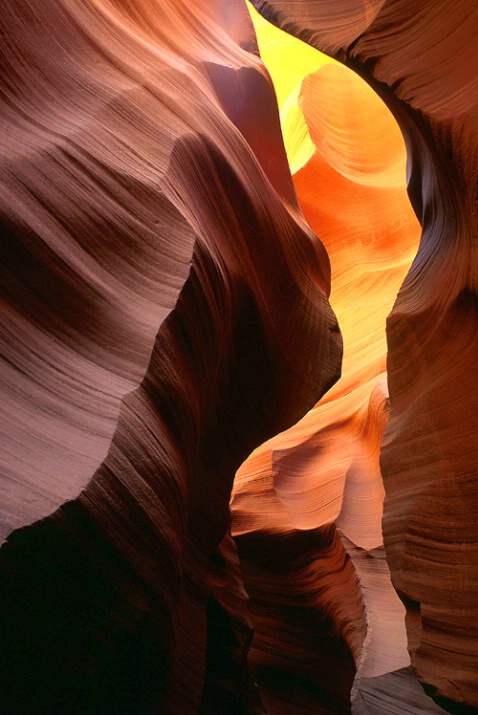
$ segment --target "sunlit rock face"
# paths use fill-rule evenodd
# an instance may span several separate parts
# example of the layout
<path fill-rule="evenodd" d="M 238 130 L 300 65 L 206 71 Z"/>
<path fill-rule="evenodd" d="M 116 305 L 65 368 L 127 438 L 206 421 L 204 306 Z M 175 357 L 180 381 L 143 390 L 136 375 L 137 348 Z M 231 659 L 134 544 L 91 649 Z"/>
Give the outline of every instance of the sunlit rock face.
<path fill-rule="evenodd" d="M 475 248 L 477 219 L 478 6 L 471 0 L 451 4 L 426 2 L 419 6 L 400 0 L 355 3 L 279 0 L 255 1 L 254 6 L 269 20 L 348 65 L 369 81 L 387 103 L 401 126 L 408 149 L 408 192 L 422 229 L 420 246 L 387 323 L 390 414 L 383 438 L 380 460 L 386 494 L 383 523 L 386 554 L 394 586 L 405 604 L 408 646 L 416 674 L 443 707 L 456 712 L 478 707 L 478 556 L 476 438 L 477 425 L 476 396 L 476 266 Z M 332 180 L 356 182 L 361 191 L 376 186 L 379 177 L 393 178 L 396 173 L 382 163 L 383 154 L 372 156 L 365 181 L 356 181 L 360 170 L 356 160 L 343 162 L 353 145 L 336 130 L 337 106 L 324 111 L 324 95 L 308 93 L 306 84 L 297 99 L 321 164 L 328 163 L 326 178 L 312 187 L 301 176 L 314 161 L 309 138 L 293 140 L 303 148 L 295 183 L 307 216 L 314 229 L 335 198 L 316 202 L 314 194 L 324 196 Z M 350 198 L 332 211 L 346 227 L 353 212 Z M 391 235 L 383 244 L 396 258 L 394 269 L 402 262 L 401 243 Z M 328 85 L 327 74 L 321 69 L 307 82 L 324 93 Z M 338 301 L 335 305 L 347 344 L 347 319 L 341 316 Z M 338 461 L 339 453 L 326 461 L 328 473 Z M 330 252 L 334 274 L 334 253 L 325 233 L 321 234 Z M 377 233 L 373 223 L 380 211 L 369 217 L 372 238 Z M 402 216 L 396 211 L 397 237 Z M 374 146 L 386 145 L 383 135 Z M 353 322 L 353 308 L 349 305 L 349 321 Z M 360 369 L 359 357 L 351 362 Z M 313 483 L 305 477 L 302 484 Z M 298 487 L 289 487 L 297 495 Z"/>
<path fill-rule="evenodd" d="M 356 70 L 382 95 L 400 123 L 407 145 L 409 193 L 424 234 L 411 270 L 420 231 L 405 194 L 406 172 L 403 140 L 390 115 L 365 82 L 310 49 L 301 49 L 299 71 L 287 63 L 277 96 L 260 58 L 251 19 L 242 1 L 120 0 L 4 0 L 2 7 L 0 215 L 2 313 L 0 429 L 1 470 L 0 631 L 0 709 L 3 715 L 289 715 L 320 714 L 426 715 L 443 711 L 423 691 L 409 665 L 402 598 L 407 611 L 408 646 L 418 677 L 460 711 L 477 704 L 477 592 L 475 422 L 476 261 L 472 249 L 476 222 L 477 12 L 475 2 L 414 4 L 400 0 L 255 2 L 264 16 Z M 385 320 L 399 294 L 388 325 L 390 402 L 386 380 Z M 235 472 L 232 527 L 229 505 Z"/>
<path fill-rule="evenodd" d="M 253 13 L 261 52 L 277 89 L 285 145 L 299 201 L 310 224 L 323 239 L 332 262 L 332 300 L 344 337 L 344 355 L 341 379 L 301 422 L 257 449 L 237 473 L 232 503 L 233 523 L 256 632 L 250 658 L 262 690 L 271 691 L 271 675 L 264 684 L 264 658 L 279 680 L 283 656 L 263 619 L 266 609 L 276 617 L 275 632 L 283 635 L 291 629 L 290 615 L 277 616 L 284 595 L 272 589 L 267 566 L 263 565 L 264 592 L 260 594 L 257 562 L 251 564 L 253 548 L 260 554 L 267 548 L 287 565 L 289 541 L 300 543 L 313 567 L 306 574 L 289 565 L 296 579 L 296 599 L 303 624 L 311 622 L 310 601 L 315 602 L 318 613 L 327 614 L 334 627 L 325 635 L 312 641 L 307 626 L 288 635 L 289 670 L 303 670 L 304 652 L 311 663 L 321 653 L 328 653 L 327 664 L 314 670 L 323 674 L 320 682 L 309 676 L 309 690 L 317 686 L 315 705 L 310 694 L 307 708 L 326 708 L 327 712 L 346 712 L 345 705 L 331 689 L 339 668 L 333 655 L 343 639 L 355 660 L 357 675 L 352 690 L 353 711 L 388 712 L 390 706 L 376 685 L 378 678 L 409 666 L 403 608 L 391 584 L 384 553 L 381 523 L 384 492 L 379 463 L 380 446 L 388 414 L 385 321 L 416 251 L 421 230 L 406 193 L 406 154 L 403 138 L 393 116 L 373 90 L 353 72 L 276 29 Z M 420 696 L 415 701 L 416 712 L 428 712 L 432 704 L 408 672 L 406 676 Z M 335 561 L 329 559 L 330 548 L 325 534 L 337 532 Z M 344 670 L 346 654 L 341 655 L 342 688 L 352 689 Z M 283 702 L 281 712 L 288 713 L 283 685 L 274 695 Z M 390 699 L 399 707 L 406 707 L 397 693 Z M 243 552 L 242 542 L 249 544 L 246 556 Z M 288 60 L 284 78 L 281 68 Z"/>
<path fill-rule="evenodd" d="M 246 662 L 252 629 L 234 543 L 228 534 L 230 493 L 236 469 L 256 445 L 297 421 L 339 376 L 342 349 L 336 319 L 329 305 L 330 266 L 325 250 L 300 213 L 285 155 L 273 86 L 256 53 L 255 35 L 243 3 L 134 2 L 47 0 L 40 5 L 8 0 L 2 6 L 1 282 L 2 296 L 1 426 L 3 537 L 13 530 L 0 552 L 1 607 L 0 706 L 3 715 L 30 713 L 116 715 L 264 712 Z"/>

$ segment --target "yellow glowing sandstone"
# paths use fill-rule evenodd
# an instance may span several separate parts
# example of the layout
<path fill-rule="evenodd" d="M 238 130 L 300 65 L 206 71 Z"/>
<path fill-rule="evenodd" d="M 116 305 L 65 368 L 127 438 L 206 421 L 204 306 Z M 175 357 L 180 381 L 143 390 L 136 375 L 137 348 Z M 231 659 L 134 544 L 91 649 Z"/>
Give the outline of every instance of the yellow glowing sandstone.
<path fill-rule="evenodd" d="M 420 227 L 406 195 L 406 152 L 401 132 L 387 107 L 364 81 L 347 68 L 273 27 L 251 9 L 262 58 L 270 73 L 277 93 L 284 142 L 297 195 L 306 220 L 326 246 L 331 261 L 332 289 L 330 301 L 338 319 L 344 342 L 342 377 L 299 423 L 258 448 L 237 472 L 232 503 L 233 533 L 313 531 L 335 521 L 348 543 L 369 551 L 383 544 L 381 524 L 384 492 L 379 459 L 382 436 L 387 419 L 386 342 L 385 323 L 418 246 Z M 397 669 L 409 664 L 403 622 L 403 608 L 392 588 L 384 561 L 380 583 L 374 582 L 376 601 L 369 617 L 374 629 L 374 646 L 360 665 L 369 678 L 381 674 L 392 662 Z M 382 602 L 386 604 L 388 621 L 399 625 L 395 631 L 380 629 Z M 374 658 L 374 649 L 381 651 L 381 657 Z"/>
<path fill-rule="evenodd" d="M 386 352 L 385 322 L 416 250 L 421 230 L 406 194 L 406 152 L 402 135 L 390 111 L 372 89 L 349 69 L 267 23 L 251 8 L 261 55 L 271 75 L 277 93 L 284 141 L 298 199 L 307 221 L 325 245 L 330 256 L 332 271 L 331 303 L 339 322 L 344 341 L 343 376 L 301 422 L 259 448 L 238 472 L 233 503 L 236 532 L 257 528 L 264 518 L 263 503 L 269 503 L 268 522 L 272 529 L 313 529 L 335 520 L 351 542 L 367 549 L 382 545 L 381 523 L 383 488 L 379 464 L 380 442 L 387 415 Z"/>

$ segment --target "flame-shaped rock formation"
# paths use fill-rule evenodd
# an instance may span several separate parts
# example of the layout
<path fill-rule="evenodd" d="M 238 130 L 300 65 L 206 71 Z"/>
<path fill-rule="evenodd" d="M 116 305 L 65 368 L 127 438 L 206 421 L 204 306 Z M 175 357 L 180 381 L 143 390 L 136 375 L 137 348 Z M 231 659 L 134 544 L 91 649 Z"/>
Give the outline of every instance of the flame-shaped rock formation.
<path fill-rule="evenodd" d="M 406 195 L 405 147 L 400 131 L 388 109 L 368 85 L 350 70 L 329 60 L 277 30 L 259 21 L 259 45 L 277 86 L 285 143 L 298 195 L 308 221 L 324 239 L 331 259 L 333 278 L 331 300 L 342 327 L 345 345 L 342 377 L 317 406 L 297 425 L 260 448 L 238 471 L 232 504 L 234 515 L 233 529 L 240 550 L 246 534 L 249 555 L 256 537 L 258 552 L 268 548 L 278 553 L 286 541 L 279 532 L 308 545 L 309 559 L 317 565 L 313 578 L 294 569 L 297 585 L 296 599 L 302 608 L 302 621 L 307 621 L 309 602 L 317 589 L 325 594 L 334 583 L 334 598 L 343 604 L 346 619 L 324 599 L 319 604 L 319 612 L 332 614 L 335 633 L 340 633 L 354 655 L 358 671 L 352 695 L 355 713 L 366 698 L 370 710 L 370 681 L 409 665 L 402 607 L 392 587 L 384 558 L 381 527 L 383 488 L 379 465 L 379 451 L 387 416 L 385 321 L 416 250 L 421 229 Z M 257 575 L 250 580 L 250 556 L 241 559 L 256 631 L 255 644 L 250 656 L 262 689 L 271 685 L 262 681 L 264 651 L 281 673 L 273 639 L 264 640 L 264 610 L 275 615 L 282 599 L 265 585 L 269 601 L 259 592 Z M 308 629 L 302 628 L 302 646 L 311 662 L 324 650 L 329 651 L 327 675 L 316 698 L 315 708 L 326 705 L 330 713 L 338 696 L 329 690 L 334 674 L 333 653 L 337 646 L 337 638 L 319 639 L 311 645 Z M 356 587 L 357 576 L 348 560 L 340 591 L 337 564 L 346 557 L 339 539 L 336 564 L 327 572 L 327 547 L 322 546 L 316 530 L 328 529 L 335 520 L 361 582 L 363 597 Z M 280 46 L 286 46 L 290 63 L 285 80 L 289 95 L 282 91 Z M 415 698 L 416 712 L 429 712 L 430 701 L 423 695 Z M 303 669 L 304 653 L 295 647 L 296 670 Z M 380 693 L 375 693 L 379 713 L 389 707 Z M 289 671 L 293 671 L 294 647 L 288 647 Z M 282 632 L 289 627 L 286 616 L 275 628 Z M 291 78 L 294 59 L 298 54 L 295 78 Z M 282 553 L 284 563 L 291 562 L 287 552 Z M 285 700 L 283 688 L 275 694 Z M 315 684 L 309 676 L 308 690 Z M 298 631 L 293 642 L 301 642 Z"/>
<path fill-rule="evenodd" d="M 476 394 L 476 260 L 478 125 L 478 6 L 471 0 L 450 4 L 427 1 L 417 6 L 403 0 L 349 3 L 335 1 L 255 0 L 254 5 L 267 19 L 346 64 L 368 80 L 392 110 L 405 136 L 409 160 L 409 195 L 423 229 L 419 251 L 406 278 L 388 322 L 388 367 L 391 411 L 382 447 L 381 463 L 386 493 L 384 517 L 385 545 L 393 582 L 407 609 L 408 644 L 415 672 L 448 709 L 478 707 L 478 531 L 475 518 L 478 502 L 475 438 L 477 429 Z M 327 130 L 331 118 L 318 114 L 317 145 L 341 172 L 343 150 L 330 151 Z M 378 163 L 372 174 L 382 173 Z"/>
<path fill-rule="evenodd" d="M 296 578 L 296 608 L 301 608 L 302 622 L 311 620 L 309 603 L 317 589 L 325 595 L 334 583 L 334 598 L 342 603 L 346 618 L 323 597 L 318 613 L 329 614 L 335 629 L 349 646 L 359 667 L 352 694 L 354 714 L 365 702 L 368 712 L 386 712 L 389 707 L 377 685 L 378 679 L 391 671 L 400 671 L 409 664 L 403 618 L 404 611 L 392 587 L 383 554 L 381 526 L 383 487 L 379 466 L 379 451 L 387 414 L 385 321 L 417 247 L 420 228 L 406 195 L 405 149 L 402 136 L 388 109 L 367 84 L 353 73 L 295 40 L 256 19 L 260 47 L 277 87 L 286 148 L 304 213 L 317 233 L 324 237 L 331 260 L 333 278 L 331 300 L 343 329 L 345 348 L 342 378 L 302 422 L 260 448 L 238 471 L 232 504 L 235 517 L 233 527 L 241 554 L 246 533 L 249 558 L 241 558 L 256 634 L 250 658 L 263 691 L 270 697 L 271 677 L 264 683 L 264 652 L 276 674 L 283 671 L 273 639 L 264 637 L 264 611 L 276 615 L 282 599 L 267 585 L 259 595 L 257 571 L 251 580 L 250 557 L 255 538 L 260 552 L 266 543 L 280 561 L 280 549 L 289 543 L 278 532 L 307 545 L 311 562 L 316 564 L 313 578 L 289 566 Z M 327 712 L 345 711 L 345 706 L 330 689 L 335 675 L 333 652 L 338 644 L 332 635 L 311 642 L 309 631 L 305 627 L 293 637 L 303 650 L 288 646 L 289 669 L 303 670 L 304 651 L 312 663 L 322 651 L 329 651 L 327 668 L 315 668 L 328 674 L 321 682 L 308 677 L 306 691 L 317 687 L 314 708 L 327 706 Z M 317 535 L 336 521 L 344 543 L 336 540 L 337 555 L 335 565 L 327 572 L 327 548 Z M 417 697 L 418 684 L 407 673 L 415 699 L 415 712 L 427 713 L 434 704 L 424 695 Z M 273 712 L 288 713 L 287 691 L 277 689 Z M 290 59 L 285 84 L 290 94 L 283 93 L 280 47 L 285 47 Z M 275 626 L 282 634 L 290 625 L 286 614 Z M 345 558 L 339 580 L 337 565 L 345 556 L 343 546 L 352 558 L 352 564 Z M 281 559 L 288 564 L 291 558 L 285 550 Z M 358 574 L 363 596 L 355 586 Z M 348 205 L 345 215 L 342 206 L 345 197 Z M 270 578 L 264 570 L 264 585 Z M 393 696 L 398 708 L 401 698 Z"/>

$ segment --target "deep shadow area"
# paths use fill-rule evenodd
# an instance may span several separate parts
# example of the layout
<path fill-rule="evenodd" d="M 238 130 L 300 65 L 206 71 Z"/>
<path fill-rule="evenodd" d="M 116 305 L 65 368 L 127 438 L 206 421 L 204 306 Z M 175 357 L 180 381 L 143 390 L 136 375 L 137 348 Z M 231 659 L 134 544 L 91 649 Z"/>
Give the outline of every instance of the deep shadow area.
<path fill-rule="evenodd" d="M 308 713 L 331 715 L 346 715 L 351 712 L 350 694 L 356 671 L 354 659 L 346 642 L 339 633 L 325 593 L 327 589 L 327 574 L 320 575 L 317 567 L 317 582 L 311 585 L 310 576 L 317 564 L 333 558 L 339 572 L 350 567 L 346 554 L 342 563 L 334 552 L 335 527 L 327 527 L 321 530 L 272 535 L 264 532 L 235 537 L 245 585 L 250 599 L 250 612 L 255 631 L 249 657 L 252 672 L 258 684 L 261 698 L 271 715 L 300 715 Z"/>
<path fill-rule="evenodd" d="M 13 533 L 0 552 L 1 583 L 0 596 L 0 643 L 1 715 L 116 715 L 149 714 L 166 682 L 168 651 L 171 646 L 171 631 L 158 615 L 158 599 L 101 532 L 80 502 L 76 501 L 67 504 L 49 518 Z"/>

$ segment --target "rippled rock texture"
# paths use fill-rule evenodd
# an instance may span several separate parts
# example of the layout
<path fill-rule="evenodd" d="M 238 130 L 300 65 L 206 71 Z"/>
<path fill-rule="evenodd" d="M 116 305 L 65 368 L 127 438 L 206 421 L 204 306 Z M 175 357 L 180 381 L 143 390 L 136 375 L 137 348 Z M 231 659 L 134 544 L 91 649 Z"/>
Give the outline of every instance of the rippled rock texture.
<path fill-rule="evenodd" d="M 387 323 L 390 413 L 379 458 L 386 491 L 383 524 L 386 554 L 394 586 L 406 607 L 407 638 L 413 666 L 418 677 L 445 708 L 463 712 L 478 705 L 478 555 L 476 441 L 477 420 L 476 403 L 476 275 L 478 80 L 478 7 L 470 0 L 453 4 L 426 2 L 417 6 L 404 0 L 350 3 L 330 1 L 255 0 L 254 5 L 270 21 L 349 66 L 368 81 L 389 106 L 401 126 L 408 150 L 408 193 L 423 230 L 419 248 Z M 298 101 L 313 143 L 341 175 L 356 176 L 356 162 L 343 162 L 342 142 L 328 141 L 336 125 L 332 114 L 316 111 L 307 118 L 311 102 L 327 98 L 327 76 L 320 70 L 308 82 L 314 84 L 321 99 L 303 88 Z M 308 150 L 303 137 L 293 141 L 304 149 L 296 167 L 300 168 Z M 313 216 L 324 212 L 323 203 L 314 201 L 309 213 Z M 334 213 L 346 223 L 351 212 L 349 206 Z M 311 194 L 297 180 L 298 196 Z M 376 163 L 372 179 L 383 173 L 383 165 Z M 339 454 L 327 461 L 327 470 L 339 461 Z M 323 195 L 324 183 L 317 182 L 317 192 Z M 347 327 L 336 310 L 345 335 Z M 298 493 L 290 480 L 290 493 Z M 344 503 L 348 501 L 346 485 Z"/>
<path fill-rule="evenodd" d="M 256 633 L 249 657 L 267 705 L 273 696 L 273 712 L 288 713 L 293 700 L 299 712 L 349 713 L 348 697 L 350 689 L 354 712 L 390 712 L 390 702 L 397 708 L 406 708 L 398 692 L 384 700 L 380 679 L 409 666 L 404 620 L 404 610 L 392 586 L 385 559 L 381 523 L 384 492 L 379 463 L 380 447 L 388 415 L 385 322 L 418 246 L 420 227 L 406 194 L 406 154 L 403 138 L 390 112 L 371 88 L 352 71 L 272 28 L 254 15 L 261 52 L 276 85 L 285 144 L 297 193 L 308 222 L 323 239 L 332 261 L 332 302 L 345 340 L 342 377 L 300 423 L 258 448 L 237 473 L 233 498 L 233 532 L 237 540 Z M 293 619 L 283 603 L 285 594 L 269 586 L 271 576 L 264 562 L 259 570 L 257 560 L 264 551 L 273 555 L 285 574 L 294 573 Z M 416 712 L 427 713 L 432 705 L 410 673 Z M 292 681 L 287 693 L 283 672 L 302 672 L 301 689 Z M 292 560 L 290 544 L 298 544 L 295 559 L 306 560 L 307 568 L 298 569 Z M 296 61 L 294 74 L 290 65 L 285 77 L 281 69 L 287 56 Z M 319 661 L 309 673 L 303 663 Z M 320 631 L 311 627 L 316 619 L 323 624 Z M 272 630 L 264 614 L 275 619 Z M 281 649 L 274 633 L 281 633 Z M 337 680 L 343 691 L 333 690 Z M 281 58 L 279 48 L 287 50 Z"/>
<path fill-rule="evenodd" d="M 264 712 L 245 662 L 252 632 L 234 544 L 228 535 L 230 494 L 235 470 L 257 444 L 293 423 L 316 402 L 340 372 L 341 338 L 329 302 L 330 267 L 325 249 L 301 216 L 284 152 L 275 97 L 269 78 L 255 52 L 255 35 L 243 3 L 133 2 L 47 0 L 40 5 L 18 0 L 2 4 L 1 80 L 2 84 L 2 266 L 2 536 L 15 529 L 1 549 L 1 714 L 33 713 L 103 714 Z"/>
<path fill-rule="evenodd" d="M 290 85 L 278 107 L 269 75 L 260 61 L 252 23 L 243 1 L 117 0 L 4 0 L 0 13 L 1 159 L 1 429 L 0 700 L 1 715 L 295 715 L 351 712 L 370 715 L 442 712 L 420 687 L 409 665 L 400 596 L 407 610 L 407 633 L 413 668 L 445 708 L 478 706 L 477 477 L 474 461 L 476 304 L 473 232 L 476 226 L 477 13 L 475 2 L 413 4 L 404 0 L 254 2 L 262 15 L 359 72 L 385 100 L 400 124 L 407 145 L 409 192 L 423 235 L 411 269 L 420 230 L 406 197 L 403 138 L 370 88 L 339 64 L 307 57 L 301 77 L 286 72 Z M 388 325 L 388 366 L 383 327 L 398 293 Z"/>

